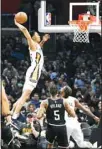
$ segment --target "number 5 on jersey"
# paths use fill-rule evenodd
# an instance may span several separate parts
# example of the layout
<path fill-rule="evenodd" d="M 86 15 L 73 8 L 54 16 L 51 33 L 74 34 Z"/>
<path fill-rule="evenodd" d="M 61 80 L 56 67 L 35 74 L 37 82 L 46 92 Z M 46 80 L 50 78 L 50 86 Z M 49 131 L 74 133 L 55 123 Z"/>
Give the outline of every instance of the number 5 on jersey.
<path fill-rule="evenodd" d="M 56 120 L 60 120 L 60 117 L 59 110 L 55 110 L 54 113 L 54 119 Z"/>
<path fill-rule="evenodd" d="M 35 58 L 36 65 L 33 72 L 32 72 L 31 76 L 32 80 L 33 80 L 37 81 L 38 80 L 39 72 L 39 64 L 41 57 L 41 56 L 37 51 L 36 56 L 36 60 Z"/>

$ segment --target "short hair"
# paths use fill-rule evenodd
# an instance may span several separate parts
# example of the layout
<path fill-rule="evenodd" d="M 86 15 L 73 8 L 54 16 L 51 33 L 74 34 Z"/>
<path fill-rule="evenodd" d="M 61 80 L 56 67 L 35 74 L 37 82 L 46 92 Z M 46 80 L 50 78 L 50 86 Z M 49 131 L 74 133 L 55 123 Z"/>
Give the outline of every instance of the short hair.
<path fill-rule="evenodd" d="M 53 97 L 54 96 L 56 95 L 58 91 L 57 90 L 57 86 L 54 84 L 53 83 L 50 87 L 50 93 Z"/>
<path fill-rule="evenodd" d="M 32 106 L 33 106 L 35 110 L 35 105 L 31 103 L 29 103 L 28 106 L 29 109 L 31 105 Z"/>
<path fill-rule="evenodd" d="M 28 118 L 32 118 L 33 117 L 33 113 L 28 113 L 27 116 Z"/>
<path fill-rule="evenodd" d="M 72 93 L 72 89 L 68 86 L 65 86 L 63 92 L 64 90 L 64 98 L 68 98 L 68 95 L 69 97 Z"/>

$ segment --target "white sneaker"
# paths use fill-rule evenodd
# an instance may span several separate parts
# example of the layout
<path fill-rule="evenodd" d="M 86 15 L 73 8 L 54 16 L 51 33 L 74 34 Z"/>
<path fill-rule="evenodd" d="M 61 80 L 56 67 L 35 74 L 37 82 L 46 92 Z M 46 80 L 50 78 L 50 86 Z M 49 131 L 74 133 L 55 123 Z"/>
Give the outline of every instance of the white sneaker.
<path fill-rule="evenodd" d="M 74 142 L 70 141 L 69 144 L 69 148 L 74 148 L 75 146 Z"/>
<path fill-rule="evenodd" d="M 83 147 L 92 148 L 93 146 L 90 142 L 86 141 L 84 141 L 84 145 L 86 146 Z"/>

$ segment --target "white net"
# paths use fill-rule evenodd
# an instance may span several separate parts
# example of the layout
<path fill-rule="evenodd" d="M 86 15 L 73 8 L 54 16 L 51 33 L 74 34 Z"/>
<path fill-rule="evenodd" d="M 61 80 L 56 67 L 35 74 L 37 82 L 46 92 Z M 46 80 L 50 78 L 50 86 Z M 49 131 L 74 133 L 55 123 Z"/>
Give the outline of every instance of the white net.
<path fill-rule="evenodd" d="M 89 43 L 89 27 L 88 25 L 87 29 L 88 30 L 82 31 L 78 25 L 79 24 L 71 24 L 69 25 L 75 27 L 74 30 L 74 35 L 73 42 L 87 43 Z"/>

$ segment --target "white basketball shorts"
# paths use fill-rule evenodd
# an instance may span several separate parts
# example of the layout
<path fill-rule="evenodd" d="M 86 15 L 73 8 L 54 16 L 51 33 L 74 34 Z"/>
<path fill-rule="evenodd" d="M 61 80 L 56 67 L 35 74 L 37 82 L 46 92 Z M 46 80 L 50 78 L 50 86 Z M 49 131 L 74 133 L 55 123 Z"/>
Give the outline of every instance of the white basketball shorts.
<path fill-rule="evenodd" d="M 67 118 L 66 124 L 67 130 L 68 140 L 69 143 L 71 135 L 72 137 L 78 145 L 81 144 L 79 143 L 84 141 L 84 138 L 83 133 L 81 129 L 80 124 L 77 120 L 76 118 L 70 118 L 68 120 Z"/>
<path fill-rule="evenodd" d="M 35 80 L 33 80 L 32 76 L 34 75 L 32 75 L 34 72 L 34 67 L 30 66 L 27 71 L 26 73 L 25 82 L 23 87 L 23 91 L 27 90 L 31 90 L 31 91 L 35 88 L 36 88 L 38 82 L 38 78 Z"/>

